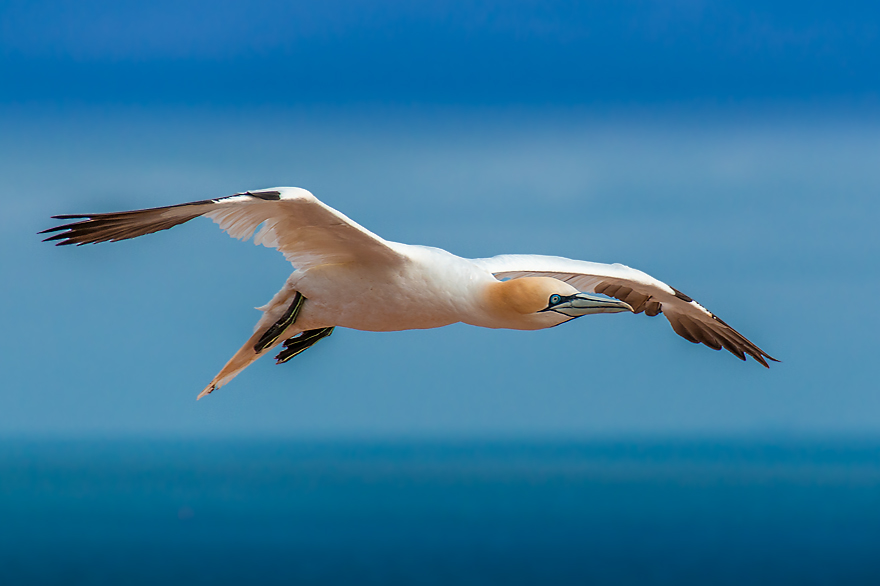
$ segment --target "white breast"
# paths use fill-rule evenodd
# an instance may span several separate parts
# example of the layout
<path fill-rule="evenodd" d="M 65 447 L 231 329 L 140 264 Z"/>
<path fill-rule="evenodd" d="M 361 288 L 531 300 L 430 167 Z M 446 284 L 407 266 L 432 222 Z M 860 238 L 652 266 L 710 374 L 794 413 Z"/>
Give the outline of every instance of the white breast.
<path fill-rule="evenodd" d="M 393 246 L 408 257 L 408 261 L 394 269 L 359 263 L 328 265 L 295 272 L 288 281 L 292 288 L 301 292 L 307 298 L 297 322 L 304 330 L 335 325 L 367 331 L 391 331 L 433 328 L 467 320 L 480 311 L 481 293 L 486 284 L 495 280 L 492 275 L 469 261 L 440 249 L 394 243 Z"/>

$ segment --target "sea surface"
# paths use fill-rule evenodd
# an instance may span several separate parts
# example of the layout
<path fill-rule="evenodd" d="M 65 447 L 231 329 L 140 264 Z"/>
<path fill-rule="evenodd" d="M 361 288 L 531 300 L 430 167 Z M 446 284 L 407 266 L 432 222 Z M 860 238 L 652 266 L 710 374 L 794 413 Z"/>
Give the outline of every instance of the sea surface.
<path fill-rule="evenodd" d="M 880 442 L 694 440 L 570 442 L 408 442 L 174 441 L 32 441 L 0 440 L 0 583 L 5 584 L 664 584 L 880 584 Z"/>

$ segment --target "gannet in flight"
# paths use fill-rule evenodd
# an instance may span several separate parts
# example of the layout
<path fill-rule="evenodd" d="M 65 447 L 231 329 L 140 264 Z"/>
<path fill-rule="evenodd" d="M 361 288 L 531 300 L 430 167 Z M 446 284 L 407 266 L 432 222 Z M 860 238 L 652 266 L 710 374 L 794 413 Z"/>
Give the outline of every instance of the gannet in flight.
<path fill-rule="evenodd" d="M 645 273 L 620 264 L 605 264 L 538 255 L 505 255 L 482 259 L 465 259 L 438 248 L 397 243 L 384 240 L 322 202 L 304 188 L 281 187 L 235 194 L 228 197 L 149 209 L 111 213 L 53 216 L 59 220 L 77 220 L 40 233 L 58 233 L 44 239 L 62 245 L 119 241 L 167 229 L 205 215 L 233 237 L 246 240 L 255 234 L 254 243 L 280 250 L 295 269 L 279 292 L 260 310 L 264 312 L 251 337 L 199 395 L 198 399 L 222 386 L 266 352 L 283 343 L 276 363 L 283 363 L 330 335 L 336 326 L 368 331 L 392 331 L 434 328 L 460 322 L 482 327 L 533 330 L 553 327 L 584 315 L 628 311 L 655 316 L 662 312 L 680 337 L 718 350 L 723 347 L 744 361 L 747 353 L 766 368 L 773 358 L 688 296 Z"/>

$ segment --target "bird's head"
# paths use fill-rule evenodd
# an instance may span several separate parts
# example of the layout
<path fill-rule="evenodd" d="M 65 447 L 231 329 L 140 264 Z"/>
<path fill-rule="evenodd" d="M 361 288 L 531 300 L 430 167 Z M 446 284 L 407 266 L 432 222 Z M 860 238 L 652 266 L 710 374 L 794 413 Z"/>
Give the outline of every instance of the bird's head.
<path fill-rule="evenodd" d="M 489 303 L 493 310 L 510 315 L 518 314 L 523 317 L 527 317 L 537 325 L 542 324 L 555 325 L 584 315 L 600 313 L 614 313 L 633 310 L 631 306 L 624 302 L 605 297 L 583 293 L 567 283 L 551 277 L 523 277 L 493 284 L 489 289 Z"/>

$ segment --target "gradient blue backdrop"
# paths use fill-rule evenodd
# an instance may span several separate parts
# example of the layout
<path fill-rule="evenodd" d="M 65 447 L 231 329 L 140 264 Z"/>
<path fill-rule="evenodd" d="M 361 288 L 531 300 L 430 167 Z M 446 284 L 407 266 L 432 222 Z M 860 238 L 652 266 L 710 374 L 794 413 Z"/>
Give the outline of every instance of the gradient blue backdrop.
<path fill-rule="evenodd" d="M 880 8 L 870 2 L 418 2 L 46 2 L 0 1 L 0 265 L 2 269 L 0 435 L 50 435 L 487 436 L 577 436 L 649 434 L 877 434 L 880 430 L 876 361 L 880 169 Z M 663 317 L 597 316 L 541 333 L 490 331 L 457 325 L 434 331 L 376 334 L 343 330 L 283 367 L 264 359 L 205 401 L 193 399 L 248 335 L 262 305 L 291 271 L 279 253 L 229 239 L 207 220 L 116 245 L 55 248 L 36 237 L 54 214 L 109 211 L 177 203 L 277 185 L 300 185 L 388 239 L 439 246 L 466 257 L 531 252 L 632 265 L 672 284 L 705 304 L 783 362 L 768 370 L 677 338 Z"/>

